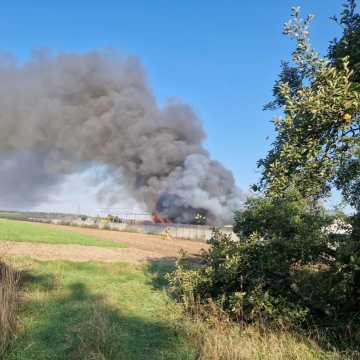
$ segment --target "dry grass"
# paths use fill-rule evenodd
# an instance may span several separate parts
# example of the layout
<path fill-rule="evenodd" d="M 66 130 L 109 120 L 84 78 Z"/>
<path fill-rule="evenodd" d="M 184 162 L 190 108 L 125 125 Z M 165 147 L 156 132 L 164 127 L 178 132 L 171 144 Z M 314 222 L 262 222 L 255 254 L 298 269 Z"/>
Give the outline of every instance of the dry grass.
<path fill-rule="evenodd" d="M 19 290 L 18 286 L 19 282 L 19 273 L 17 272 L 10 266 L 0 259 L 0 358 L 4 355 L 11 341 L 15 335 L 17 322 L 17 314 L 19 299 Z"/>
<path fill-rule="evenodd" d="M 191 314 L 192 327 L 191 334 L 197 341 L 199 345 L 199 360 L 335 360 L 360 359 L 360 354 L 352 352 L 343 353 L 336 350 L 330 350 L 322 348 L 319 344 L 322 342 L 320 331 L 316 337 L 297 332 L 293 332 L 288 329 L 270 329 L 255 325 L 250 325 L 242 326 L 233 322 L 227 318 L 226 314 L 220 311 L 216 305 L 211 303 L 205 307 L 194 302 L 190 310 Z M 189 303 L 187 308 L 189 311 Z"/>
<path fill-rule="evenodd" d="M 315 342 L 303 337 L 293 335 L 287 332 L 273 331 L 269 331 L 265 333 L 261 332 L 255 327 L 249 327 L 245 329 L 241 329 L 235 326 L 220 329 L 216 328 L 206 328 L 205 332 L 202 325 L 200 325 L 203 334 L 201 344 L 201 353 L 199 357 L 200 360 L 253 360 L 257 359 L 266 360 L 286 360 L 345 359 L 339 353 L 333 352 L 323 352 Z"/>

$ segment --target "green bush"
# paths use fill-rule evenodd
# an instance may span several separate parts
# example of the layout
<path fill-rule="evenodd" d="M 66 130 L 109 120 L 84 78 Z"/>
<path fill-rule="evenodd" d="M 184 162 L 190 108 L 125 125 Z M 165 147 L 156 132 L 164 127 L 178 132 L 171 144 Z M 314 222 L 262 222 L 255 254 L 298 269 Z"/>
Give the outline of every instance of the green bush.
<path fill-rule="evenodd" d="M 274 118 L 276 139 L 266 157 L 257 163 L 262 170 L 260 182 L 252 188 L 264 195 L 247 201 L 243 210 L 236 213 L 234 230 L 239 238 L 238 242 L 216 230 L 213 234 L 208 251 L 201 256 L 201 267 L 190 268 L 180 261 L 170 280 L 172 290 L 188 305 L 194 304 L 205 305 L 214 303 L 234 319 L 245 323 L 278 324 L 289 326 L 316 327 L 326 331 L 330 329 L 335 337 L 346 333 L 360 349 L 360 144 L 360 98 L 356 57 L 358 48 L 360 15 L 355 11 L 356 1 L 347 0 L 338 22 L 344 26 L 342 40 L 333 42 L 330 51 L 330 63 L 312 48 L 309 38 L 309 25 L 313 16 L 301 20 L 299 8 L 293 8 L 293 18 L 284 25 L 284 33 L 297 41 L 291 63 L 285 64 L 274 89 L 275 100 L 270 106 L 280 107 L 284 116 Z M 345 201 L 358 212 L 352 216 L 329 215 L 318 203 L 329 195 L 334 186 L 341 192 Z"/>
<path fill-rule="evenodd" d="M 274 200 L 259 197 L 248 200 L 244 209 L 236 214 L 234 228 L 239 237 L 239 241 L 232 240 L 230 236 L 215 231 L 210 241 L 210 249 L 202 255 L 200 268 L 189 268 L 180 261 L 170 280 L 174 293 L 182 298 L 184 302 L 194 299 L 203 303 L 213 301 L 229 314 L 233 319 L 244 322 L 276 323 L 285 326 L 303 326 L 320 322 L 330 324 L 336 319 L 338 325 L 352 323 L 359 323 L 359 251 L 358 244 L 352 235 L 331 233 L 328 228 L 335 219 L 319 207 L 290 193 L 286 198 Z"/>

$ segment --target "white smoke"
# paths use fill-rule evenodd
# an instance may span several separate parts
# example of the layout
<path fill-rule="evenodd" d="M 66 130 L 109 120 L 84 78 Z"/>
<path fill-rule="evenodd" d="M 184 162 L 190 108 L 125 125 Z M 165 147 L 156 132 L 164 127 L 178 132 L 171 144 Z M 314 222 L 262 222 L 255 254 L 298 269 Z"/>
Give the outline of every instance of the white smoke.
<path fill-rule="evenodd" d="M 176 221 L 191 221 L 195 212 L 199 209 L 207 214 L 210 222 L 222 222 L 231 220 L 233 210 L 239 206 L 240 196 L 231 173 L 218 162 L 211 160 L 203 145 L 205 134 L 199 120 L 189 105 L 178 103 L 170 103 L 160 109 L 146 84 L 143 69 L 136 58 L 123 58 L 111 52 L 92 52 L 84 54 L 60 54 L 55 57 L 40 53 L 20 67 L 14 60 L 4 57 L 0 61 L 0 196 L 3 203 L 17 202 L 29 206 L 45 201 L 55 184 L 62 182 L 65 176 L 99 164 L 106 167 L 106 180 L 111 179 L 112 186 L 101 192 L 102 198 L 113 203 L 119 198 L 116 193 L 117 184 L 150 210 L 157 208 L 160 212 Z"/>

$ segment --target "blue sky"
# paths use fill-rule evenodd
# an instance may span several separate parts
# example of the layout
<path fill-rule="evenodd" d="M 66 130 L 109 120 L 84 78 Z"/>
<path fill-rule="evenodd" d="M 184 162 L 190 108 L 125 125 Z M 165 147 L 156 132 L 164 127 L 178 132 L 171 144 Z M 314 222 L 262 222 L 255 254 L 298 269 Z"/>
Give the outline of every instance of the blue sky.
<path fill-rule="evenodd" d="M 312 39 L 315 47 L 325 54 L 330 39 L 339 34 L 340 28 L 328 19 L 341 10 L 342 0 L 261 0 L 257 1 L 241 0 L 206 1 L 124 0 L 82 1 L 19 1 L 2 1 L 0 16 L 1 49 L 16 54 L 20 60 L 25 61 L 33 49 L 46 48 L 56 51 L 69 51 L 82 52 L 93 49 L 113 48 L 126 55 L 134 55 L 139 57 L 145 68 L 150 86 L 161 104 L 169 97 L 175 97 L 191 104 L 202 120 L 208 135 L 206 145 L 214 158 L 220 160 L 233 171 L 239 187 L 245 190 L 260 177 L 256 169 L 256 161 L 265 155 L 269 147 L 273 133 L 271 121 L 273 113 L 262 110 L 263 105 L 270 100 L 272 86 L 279 72 L 280 61 L 289 57 L 294 44 L 281 34 L 282 24 L 289 19 L 291 6 L 301 6 L 303 14 L 313 13 L 316 17 L 312 27 Z M 78 180 L 74 180 L 71 186 L 75 187 Z"/>

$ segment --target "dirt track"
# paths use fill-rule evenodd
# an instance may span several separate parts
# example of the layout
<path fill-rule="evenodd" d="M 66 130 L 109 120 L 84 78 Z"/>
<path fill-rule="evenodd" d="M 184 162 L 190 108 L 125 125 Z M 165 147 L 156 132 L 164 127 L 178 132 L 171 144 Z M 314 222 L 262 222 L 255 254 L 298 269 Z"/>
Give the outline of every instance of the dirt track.
<path fill-rule="evenodd" d="M 156 259 L 165 258 L 174 258 L 178 256 L 181 248 L 192 255 L 197 254 L 203 249 L 207 248 L 206 244 L 200 242 L 174 239 L 166 240 L 158 236 L 152 235 L 104 230 L 75 227 L 43 224 L 42 226 L 47 226 L 68 231 L 72 231 L 102 239 L 110 240 L 124 244 L 128 246 L 127 248 L 105 248 L 92 246 L 70 245 L 58 245 L 27 243 L 11 242 L 2 242 L 2 252 L 8 255 L 30 256 L 35 259 L 46 260 L 94 261 L 112 262 L 119 261 L 123 261 L 137 264 Z"/>
<path fill-rule="evenodd" d="M 106 248 L 90 246 L 72 245 L 58 245 L 11 242 L 2 242 L 1 247 L 1 253 L 7 256 L 29 256 L 32 258 L 40 260 L 54 260 L 85 261 L 115 262 L 120 261 L 128 262 L 136 264 L 160 258 L 159 254 L 154 253 L 137 249 L 127 248 Z"/>

